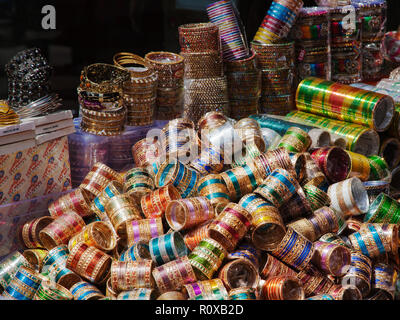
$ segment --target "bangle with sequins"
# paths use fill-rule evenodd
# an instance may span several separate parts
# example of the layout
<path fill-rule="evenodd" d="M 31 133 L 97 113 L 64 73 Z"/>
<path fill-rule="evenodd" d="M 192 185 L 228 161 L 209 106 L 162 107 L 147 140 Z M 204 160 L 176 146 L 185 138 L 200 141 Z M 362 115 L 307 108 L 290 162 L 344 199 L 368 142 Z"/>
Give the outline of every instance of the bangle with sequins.
<path fill-rule="evenodd" d="M 188 297 L 188 300 L 228 300 L 229 295 L 223 283 L 220 279 L 213 279 L 211 280 L 206 280 L 193 283 L 185 285 L 183 291 Z"/>
<path fill-rule="evenodd" d="M 170 201 L 165 211 L 165 217 L 169 225 L 174 231 L 178 231 L 190 228 L 205 222 L 214 218 L 214 209 L 209 200 L 205 197 L 196 197 L 179 200 Z"/>
<path fill-rule="evenodd" d="M 155 284 L 152 274 L 154 266 L 153 260 L 139 260 L 137 261 L 122 262 L 120 261 L 113 261 L 111 265 L 111 285 L 113 290 L 119 292 L 124 291 L 128 291 L 137 288 L 154 288 Z"/>
<path fill-rule="evenodd" d="M 205 237 L 199 243 L 188 256 L 191 264 L 198 279 L 203 280 L 207 279 L 211 279 L 214 273 L 218 270 L 227 254 L 227 252 L 223 246 L 219 243 L 211 238 Z"/>
<path fill-rule="evenodd" d="M 39 232 L 39 237 L 41 242 L 45 248 L 49 250 L 59 245 L 67 244 L 71 237 L 78 233 L 82 230 L 85 225 L 84 220 L 76 213 L 72 211 L 69 211 L 60 216 Z"/>
<path fill-rule="evenodd" d="M 150 252 L 152 259 L 158 266 L 168 262 L 184 256 L 188 254 L 188 250 L 183 240 L 182 235 L 178 232 L 172 232 L 150 240 L 149 245 Z"/>
<path fill-rule="evenodd" d="M 0 263 L 0 286 L 1 291 L 5 289 L 14 277 L 20 267 L 23 266 L 29 268 L 34 268 L 25 257 L 24 255 L 17 251 L 15 251 L 6 256 Z"/>
<path fill-rule="evenodd" d="M 288 276 L 278 276 L 276 277 L 268 278 L 264 283 L 262 287 L 262 294 L 265 300 L 304 300 L 305 294 L 302 286 L 300 282 L 297 278 Z"/>
<path fill-rule="evenodd" d="M 100 221 L 91 223 L 84 227 L 82 231 L 74 236 L 69 240 L 68 248 L 70 252 L 76 244 L 83 242 L 90 246 L 93 246 L 103 251 L 107 252 L 112 251 L 115 247 L 117 243 L 117 236 L 114 232 L 111 226 L 107 223 Z"/>
<path fill-rule="evenodd" d="M 318 241 L 314 242 L 315 252 L 312 261 L 314 265 L 327 274 L 330 274 L 336 277 L 342 277 L 346 272 L 345 267 L 350 264 L 351 253 L 349 249 L 345 247 L 335 244 Z"/>
<path fill-rule="evenodd" d="M 127 243 L 129 247 L 141 241 L 147 242 L 151 240 L 152 238 L 156 238 L 164 234 L 162 220 L 161 218 L 149 218 L 151 219 L 131 220 L 126 222 L 127 238 Z"/>
<path fill-rule="evenodd" d="M 236 246 L 241 239 L 242 239 L 249 229 L 252 221 L 252 217 L 249 212 L 240 206 L 233 203 L 229 203 L 224 209 L 219 216 L 214 219 L 210 225 L 209 230 L 209 236 L 215 240 L 221 243 L 228 251 L 232 251 Z"/>
<path fill-rule="evenodd" d="M 95 286 L 87 282 L 81 281 L 72 286 L 70 290 L 74 298 L 74 300 L 99 300 L 103 298 L 104 298 L 104 296 L 100 290 Z"/>
<path fill-rule="evenodd" d="M 26 247 L 34 249 L 35 248 L 39 248 L 43 247 L 43 244 L 41 243 L 39 235 L 41 231 L 51 223 L 54 221 L 54 218 L 47 216 L 46 216 L 32 220 L 28 222 L 23 225 L 21 233 L 22 235 L 22 239 Z"/>
<path fill-rule="evenodd" d="M 254 288 L 246 287 L 242 287 L 234 289 L 233 289 L 229 291 L 229 300 L 257 300 L 256 291 Z"/>
<path fill-rule="evenodd" d="M 248 287 L 257 288 L 259 281 L 259 276 L 257 268 L 249 261 L 245 259 L 238 259 L 229 262 L 223 266 L 219 272 L 218 276 L 223 282 L 228 291 L 229 290 L 241 287 Z"/>
<path fill-rule="evenodd" d="M 75 272 L 82 277 L 94 283 L 102 283 L 107 279 L 112 261 L 112 257 L 106 254 L 98 249 L 94 247 L 89 246 L 84 243 L 78 243 L 72 250 L 66 262 L 66 267 L 71 270 Z"/>
<path fill-rule="evenodd" d="M 177 189 L 171 184 L 169 184 L 146 195 L 142 197 L 141 202 L 141 206 L 143 213 L 146 218 L 160 218 L 164 216 L 166 208 L 169 202 L 174 200 L 181 199 L 181 196 Z"/>

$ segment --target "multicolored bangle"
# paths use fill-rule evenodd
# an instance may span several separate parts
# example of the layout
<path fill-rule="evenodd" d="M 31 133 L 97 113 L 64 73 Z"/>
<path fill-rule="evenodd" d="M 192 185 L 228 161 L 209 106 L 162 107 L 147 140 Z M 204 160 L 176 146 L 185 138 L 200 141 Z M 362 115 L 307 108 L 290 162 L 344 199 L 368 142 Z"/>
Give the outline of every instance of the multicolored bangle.
<path fill-rule="evenodd" d="M 210 221 L 193 229 L 188 231 L 184 236 L 184 241 L 187 247 L 190 251 L 193 251 L 196 246 L 205 238 L 208 237 L 208 232 L 209 226 L 212 222 Z"/>
<path fill-rule="evenodd" d="M 189 284 L 185 285 L 183 291 L 189 298 L 188 300 L 228 300 L 229 295 L 223 283 L 220 279 L 214 279 L 212 280 L 207 280 Z"/>
<path fill-rule="evenodd" d="M 36 272 L 24 266 L 20 266 L 14 277 L 10 282 L 3 292 L 2 296 L 8 299 L 15 300 L 33 300 L 35 294 L 39 287 L 42 280 Z"/>
<path fill-rule="evenodd" d="M 335 244 L 318 241 L 314 242 L 315 252 L 312 261 L 314 265 L 327 274 L 334 275 L 332 276 L 339 277 L 343 276 L 346 272 L 345 267 L 350 264 L 351 254 L 350 250 L 346 247 Z"/>
<path fill-rule="evenodd" d="M 155 300 L 156 295 L 156 291 L 153 289 L 143 288 L 139 288 L 141 289 L 134 289 L 130 291 L 120 293 L 117 297 L 117 300 Z"/>
<path fill-rule="evenodd" d="M 324 147 L 317 150 L 313 152 L 311 156 L 318 165 L 321 170 L 324 174 L 332 183 L 336 183 L 345 180 L 349 175 L 351 171 L 352 167 L 352 163 L 350 155 L 344 150 L 338 147 Z"/>
<path fill-rule="evenodd" d="M 4 290 L 12 280 L 19 269 L 19 268 L 23 266 L 29 268 L 33 268 L 33 267 L 24 256 L 19 251 L 15 251 L 6 256 L 2 261 L 0 265 L 0 283 L 1 287 L 0 289 Z"/>
<path fill-rule="evenodd" d="M 41 231 L 51 223 L 54 221 L 54 217 L 45 216 L 30 221 L 24 224 L 21 231 L 22 237 L 22 239 L 26 247 L 34 249 L 35 248 L 42 248 L 43 244 L 41 243 L 39 235 Z"/>
<path fill-rule="evenodd" d="M 211 203 L 219 214 L 225 206 L 230 202 L 229 193 L 226 185 L 222 177 L 218 174 L 211 174 L 200 178 L 198 185 L 198 192 L 199 196 L 206 197 Z"/>
<path fill-rule="evenodd" d="M 148 245 L 147 242 L 141 241 L 140 241 L 129 247 L 124 251 L 120 254 L 119 261 L 126 262 L 132 261 L 145 260 L 145 259 L 149 260 L 151 259 L 150 250 Z"/>
<path fill-rule="evenodd" d="M 70 291 L 72 294 L 74 298 L 74 300 L 99 300 L 103 298 L 104 298 L 104 296 L 100 290 L 95 286 L 89 283 L 85 282 L 82 281 L 77 283 L 71 287 Z"/>
<path fill-rule="evenodd" d="M 164 216 L 167 206 L 170 201 L 181 199 L 181 196 L 177 189 L 171 184 L 169 184 L 146 195 L 142 197 L 141 202 L 141 206 L 143 213 L 146 218 L 161 218 Z"/>
<path fill-rule="evenodd" d="M 304 300 L 305 296 L 304 290 L 301 283 L 297 278 L 288 276 L 279 276 L 275 277 L 269 278 L 264 282 L 262 289 L 262 296 L 267 300 Z"/>
<path fill-rule="evenodd" d="M 152 274 L 154 267 L 154 262 L 151 260 L 139 260 L 137 261 L 131 261 L 125 262 L 117 261 L 113 261 L 111 265 L 111 286 L 114 292 L 129 291 L 135 289 L 142 288 L 146 288 L 151 289 L 155 287 L 155 283 Z"/>
<path fill-rule="evenodd" d="M 33 300 L 72 300 L 75 298 L 74 297 L 71 292 L 62 286 L 56 283 L 49 281 L 41 281 L 41 283 L 35 295 Z"/>
<path fill-rule="evenodd" d="M 164 234 L 163 226 L 161 218 L 150 218 L 152 219 L 131 220 L 126 222 L 127 238 L 127 242 L 128 246 L 132 246 L 137 243 L 142 242 L 140 241 L 146 242 L 150 241 L 152 238 L 156 238 Z"/>
<path fill-rule="evenodd" d="M 150 240 L 149 245 L 150 253 L 153 261 L 159 266 L 183 256 L 187 255 L 189 253 L 182 236 L 179 232 L 172 232 Z"/>
<path fill-rule="evenodd" d="M 67 211 L 74 211 L 82 217 L 86 217 L 91 215 L 92 213 L 90 209 L 90 203 L 91 199 L 85 190 L 78 187 L 77 189 L 63 196 L 55 201 L 49 205 L 48 210 L 51 216 L 55 218 L 61 215 Z"/>
<path fill-rule="evenodd" d="M 398 224 L 400 217 L 400 203 L 395 200 L 384 193 L 380 193 L 376 199 L 371 204 L 367 213 L 364 218 L 364 222 L 373 223 L 383 223 Z"/>
<path fill-rule="evenodd" d="M 233 289 L 229 291 L 229 300 L 257 300 L 256 291 L 254 288 L 246 287 L 242 287 L 234 289 Z"/>

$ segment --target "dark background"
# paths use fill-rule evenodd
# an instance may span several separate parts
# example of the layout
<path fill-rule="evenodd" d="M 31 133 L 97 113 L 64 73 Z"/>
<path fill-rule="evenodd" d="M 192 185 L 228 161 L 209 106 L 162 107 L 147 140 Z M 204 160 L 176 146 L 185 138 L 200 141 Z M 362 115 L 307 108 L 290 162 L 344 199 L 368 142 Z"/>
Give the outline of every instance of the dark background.
<path fill-rule="evenodd" d="M 98 62 L 112 63 L 112 57 L 116 52 L 127 51 L 144 56 L 147 52 L 165 50 L 179 53 L 178 26 L 187 23 L 208 21 L 205 7 L 216 0 L 68 0 L 0 0 L 0 98 L 7 98 L 7 81 L 3 67 L 13 55 L 26 48 L 40 47 L 49 59 L 51 65 L 55 67 L 53 79 L 53 90 L 61 95 L 67 108 L 77 109 L 76 93 L 80 72 L 84 66 Z M 271 3 L 271 0 L 235 0 L 249 40 L 253 38 Z M 42 7 L 49 4 L 54 5 L 56 9 L 56 31 L 42 30 L 41 23 L 43 16 L 41 12 Z M 399 24 L 400 0 L 388 0 L 388 17 L 387 30 L 396 30 Z M 303 0 L 306 7 L 315 5 L 314 0 Z"/>

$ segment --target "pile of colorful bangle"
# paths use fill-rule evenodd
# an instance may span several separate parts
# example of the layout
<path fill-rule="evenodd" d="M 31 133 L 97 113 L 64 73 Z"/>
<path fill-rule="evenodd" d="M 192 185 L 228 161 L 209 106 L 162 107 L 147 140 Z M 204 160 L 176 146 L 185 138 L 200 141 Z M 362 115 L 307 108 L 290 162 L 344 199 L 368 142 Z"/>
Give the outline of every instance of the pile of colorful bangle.
<path fill-rule="evenodd" d="M 296 55 L 297 59 L 297 72 L 298 80 L 300 81 L 307 77 L 312 76 L 323 78 L 330 80 L 330 70 L 331 68 L 329 58 L 330 51 L 329 32 L 330 32 L 329 9 L 322 7 L 303 7 L 295 24 L 291 32 L 291 38 L 293 38 L 295 42 Z"/>

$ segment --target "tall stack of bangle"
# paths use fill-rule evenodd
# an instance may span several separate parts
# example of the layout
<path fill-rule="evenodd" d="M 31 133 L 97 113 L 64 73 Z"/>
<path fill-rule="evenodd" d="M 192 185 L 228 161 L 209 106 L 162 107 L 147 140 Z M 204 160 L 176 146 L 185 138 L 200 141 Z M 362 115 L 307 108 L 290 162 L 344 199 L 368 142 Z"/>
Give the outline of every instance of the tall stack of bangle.
<path fill-rule="evenodd" d="M 239 200 L 241 198 L 245 195 L 254 191 L 261 183 L 263 179 L 263 175 L 261 174 L 259 169 L 252 163 L 248 163 L 248 164 L 231 169 L 224 172 L 220 174 L 227 187 L 228 193 L 229 198 L 233 201 Z"/>
<path fill-rule="evenodd" d="M 369 178 L 370 174 L 370 168 L 369 159 L 363 155 L 355 153 L 350 151 L 346 151 L 350 157 L 351 161 L 351 170 L 349 174 L 349 177 L 357 177 L 361 180 L 366 182 Z"/>
<path fill-rule="evenodd" d="M 170 227 L 175 231 L 186 230 L 205 222 L 214 218 L 214 209 L 210 201 L 205 197 L 197 197 L 191 198 L 171 201 L 166 208 L 165 217 Z"/>
<path fill-rule="evenodd" d="M 197 191 L 199 196 L 206 197 L 217 210 L 217 208 L 221 209 L 216 211 L 219 213 L 223 208 L 226 205 L 230 202 L 229 193 L 226 185 L 222 177 L 218 174 L 211 174 L 200 178 L 198 183 L 198 187 Z"/>
<path fill-rule="evenodd" d="M 378 156 L 372 156 L 367 159 L 369 159 L 370 169 L 370 176 L 368 180 L 376 181 L 379 180 L 385 180 L 385 181 L 391 178 L 391 174 L 388 165 L 384 159 Z"/>
<path fill-rule="evenodd" d="M 282 261 L 286 263 L 292 267 L 297 270 L 302 270 L 306 268 L 310 262 L 312 258 L 314 252 L 314 248 L 313 243 L 292 229 L 293 228 L 288 227 L 287 232 L 285 236 L 279 245 L 272 253 L 276 257 Z"/>
<path fill-rule="evenodd" d="M 227 252 L 223 246 L 218 242 L 208 237 L 202 239 L 199 243 L 188 256 L 190 262 L 196 275 L 199 280 L 212 279 L 214 273 L 218 270 L 227 254 Z"/>
<path fill-rule="evenodd" d="M 296 189 L 297 189 L 295 193 L 289 200 L 285 202 L 280 206 L 279 210 L 284 222 L 286 223 L 290 221 L 294 220 L 300 217 L 307 217 L 312 214 L 312 210 L 308 200 L 303 190 L 300 185 L 296 181 Z"/>
<path fill-rule="evenodd" d="M 390 224 L 365 224 L 361 226 L 360 231 L 350 235 L 348 237 L 354 249 L 360 251 L 365 255 L 371 258 L 376 258 L 387 253 L 396 253 L 399 245 L 398 225 Z"/>
<path fill-rule="evenodd" d="M 197 191 L 197 187 L 199 175 L 196 171 L 190 169 L 180 161 L 171 161 L 173 162 L 165 161 L 161 166 L 156 176 L 155 181 L 156 187 L 160 188 L 165 186 L 169 184 L 173 184 L 180 194 L 183 199 L 193 196 Z"/>
<path fill-rule="evenodd" d="M 206 51 L 204 52 L 181 52 L 182 57 L 183 57 L 185 62 L 184 75 L 185 79 L 202 79 L 212 77 L 223 77 L 224 73 L 222 56 L 219 51 Z"/>
<path fill-rule="evenodd" d="M 228 293 L 223 283 L 220 279 L 213 279 L 211 280 L 207 280 L 189 284 L 185 285 L 183 291 L 189 298 L 189 300 L 228 300 Z"/>
<path fill-rule="evenodd" d="M 335 233 L 341 231 L 340 216 L 331 208 L 327 207 L 323 207 L 314 211 L 314 213 L 309 217 L 309 221 L 310 221 L 314 229 L 317 239 L 323 235 L 329 233 Z"/>
<path fill-rule="evenodd" d="M 40 231 L 39 236 L 41 242 L 45 248 L 49 250 L 59 245 L 66 244 L 73 236 L 81 231 L 85 225 L 84 220 L 76 213 L 72 211 L 69 211 L 56 218 L 53 222 Z"/>
<path fill-rule="evenodd" d="M 33 270 L 23 266 L 21 266 L 16 273 L 14 277 L 10 282 L 3 292 L 2 297 L 12 300 L 33 300 L 36 292 L 39 287 L 42 280 L 37 273 Z"/>
<path fill-rule="evenodd" d="M 285 276 L 280 276 L 269 278 L 264 282 L 262 289 L 262 295 L 265 300 L 304 300 L 305 296 L 305 293 L 301 283 L 297 278 L 289 276 L 283 275 Z"/>
<path fill-rule="evenodd" d="M 262 279 L 267 279 L 272 278 L 278 276 L 285 276 L 296 277 L 296 272 L 285 264 L 280 261 L 270 254 L 267 254 L 267 259 L 264 266 L 260 271 L 260 275 Z"/>
<path fill-rule="evenodd" d="M 308 133 L 297 127 L 290 127 L 282 138 L 278 146 L 278 148 L 280 147 L 284 148 L 290 152 L 296 153 L 305 152 L 307 151 L 311 144 L 311 139 Z"/>
<path fill-rule="evenodd" d="M 152 274 L 154 266 L 153 260 L 139 260 L 137 261 L 122 262 L 120 261 L 113 261 L 111 265 L 111 285 L 113 290 L 117 292 L 128 291 L 137 288 L 154 288 L 155 284 Z"/>
<path fill-rule="evenodd" d="M 183 90 L 184 62 L 184 58 L 178 54 L 167 52 L 151 52 L 146 54 L 145 61 L 155 69 L 158 75 L 157 102 L 157 119 L 171 120 L 180 116 L 181 116 L 181 106 Z"/>
<path fill-rule="evenodd" d="M 342 181 L 348 177 L 352 168 L 352 163 L 350 155 L 342 149 L 338 147 L 325 147 L 317 150 L 312 153 L 312 157 L 327 178 L 333 183 Z"/>
<path fill-rule="evenodd" d="M 79 214 L 79 215 L 83 217 L 90 216 L 92 213 L 90 209 L 90 200 L 91 200 L 84 190 L 78 187 L 77 189 L 58 199 L 49 205 L 48 210 L 51 216 L 55 218 L 55 217 L 60 216 L 63 212 L 72 210 Z"/>
<path fill-rule="evenodd" d="M 150 218 L 161 218 L 164 216 L 167 206 L 169 202 L 174 200 L 181 199 L 181 196 L 177 189 L 171 184 L 169 184 L 146 195 L 142 197 L 141 202 L 141 208 L 145 217 L 149 219 Z"/>
<path fill-rule="evenodd" d="M 242 207 L 233 203 L 229 203 L 224 209 L 219 216 L 214 219 L 210 225 L 209 230 L 209 237 L 219 242 L 228 251 L 233 251 L 233 250 L 241 239 L 242 239 L 249 229 L 251 225 L 252 221 L 252 217 L 250 213 Z"/>
<path fill-rule="evenodd" d="M 104 298 L 104 296 L 100 290 L 95 286 L 87 282 L 81 281 L 72 286 L 70 290 L 74 298 L 74 300 L 99 300 L 103 298 Z"/>
<path fill-rule="evenodd" d="M 368 211 L 364 218 L 364 222 L 373 223 L 383 223 L 398 224 L 400 217 L 400 203 L 395 200 L 384 193 L 380 193 L 376 199 L 372 202 Z"/>
<path fill-rule="evenodd" d="M 350 264 L 351 254 L 350 250 L 348 248 L 335 244 L 318 241 L 314 242 L 315 251 L 312 261 L 314 265 L 327 274 L 334 275 L 332 276 L 339 277 L 343 276 L 348 271 L 344 268 Z"/>
<path fill-rule="evenodd" d="M 359 215 L 367 212 L 369 208 L 369 202 L 368 195 L 360 179 L 355 177 L 331 185 L 328 190 L 328 194 L 331 200 L 331 207 L 335 210 L 342 213 L 346 216 L 355 215 Z"/>
<path fill-rule="evenodd" d="M 142 241 L 147 242 L 151 240 L 152 238 L 156 238 L 164 234 L 162 220 L 161 218 L 149 218 L 151 219 L 131 220 L 127 221 L 126 223 L 127 239 L 127 243 L 129 247 L 133 245 Z"/>
<path fill-rule="evenodd" d="M 115 230 L 120 237 L 126 237 L 126 222 L 130 220 L 140 220 L 141 216 L 139 208 L 134 204 L 128 195 L 125 194 L 116 196 L 109 200 L 105 208 L 108 216 Z"/>
<path fill-rule="evenodd" d="M 246 287 L 242 287 L 234 289 L 233 289 L 229 291 L 229 300 L 257 300 L 256 290 L 254 288 Z"/>
<path fill-rule="evenodd" d="M 362 295 L 360 291 L 356 286 L 352 285 L 348 285 L 344 286 L 340 285 L 335 285 L 329 290 L 328 294 L 333 297 L 334 300 L 362 300 Z"/>
<path fill-rule="evenodd" d="M 211 221 L 204 224 L 203 224 L 188 231 L 184 236 L 184 241 L 187 247 L 190 251 L 193 251 L 196 246 L 205 238 L 208 237 L 208 230 L 209 226 L 211 223 Z"/>
<path fill-rule="evenodd" d="M 49 281 L 41 281 L 41 283 L 35 295 L 33 300 L 73 300 L 73 296 L 71 292 L 62 286 L 56 283 Z"/>
<path fill-rule="evenodd" d="M 68 245 L 68 250 L 72 251 L 73 247 L 81 242 L 83 242 L 90 246 L 93 246 L 100 250 L 107 252 L 112 251 L 116 247 L 117 241 L 117 237 L 112 228 L 112 226 L 107 223 L 100 221 L 96 221 L 84 227 L 82 231 L 77 234 L 70 239 Z"/>
<path fill-rule="evenodd" d="M 48 253 L 49 252 L 45 249 L 28 249 L 23 252 L 23 255 L 29 263 L 32 266 L 36 267 L 36 270 L 41 271 L 43 266 L 43 262 Z"/>
<path fill-rule="evenodd" d="M 136 243 L 121 253 L 120 258 L 119 256 L 119 261 L 125 262 L 143 260 L 145 259 L 150 260 L 151 258 L 149 247 L 147 243 L 147 242 L 142 241 L 137 243 Z"/>
<path fill-rule="evenodd" d="M 371 289 L 372 269 L 372 262 L 370 258 L 358 251 L 351 251 L 351 262 L 350 267 L 346 275 L 343 277 L 342 284 L 346 283 L 354 285 L 358 288 L 361 293 L 364 299 L 369 293 Z"/>
<path fill-rule="evenodd" d="M 219 27 L 212 23 L 196 23 L 194 24 L 187 24 L 179 26 L 178 30 L 179 32 L 179 41 L 182 52 L 192 52 L 213 51 L 221 51 L 221 46 L 219 34 Z"/>
<path fill-rule="evenodd" d="M 257 209 L 251 213 L 252 217 L 252 241 L 255 246 L 260 249 L 265 250 L 274 250 L 279 244 L 282 240 L 286 233 L 286 229 L 283 221 L 278 209 L 272 206 L 264 206 Z"/>
<path fill-rule="evenodd" d="M 11 253 L 4 258 L 1 262 L 0 267 L 0 291 L 3 291 L 8 285 L 20 267 L 23 266 L 30 268 L 34 268 L 20 252 L 16 251 Z"/>
<path fill-rule="evenodd" d="M 312 185 L 305 185 L 303 188 L 304 192 L 309 203 L 311 207 L 311 210 L 314 211 L 320 208 L 331 205 L 330 204 L 330 199 L 327 193 L 324 192 L 324 191 L 317 187 Z"/>
<path fill-rule="evenodd" d="M 254 192 L 254 193 L 258 194 L 278 208 L 282 206 L 286 202 L 295 194 L 299 186 L 295 176 L 289 172 L 284 169 L 276 169 L 262 182 Z"/>
<path fill-rule="evenodd" d="M 54 219 L 54 218 L 46 216 L 39 218 L 30 221 L 24 224 L 21 231 L 22 237 L 24 244 L 27 248 L 42 248 L 43 244 L 41 243 L 39 235 L 41 231 L 42 230 L 55 220 Z"/>
<path fill-rule="evenodd" d="M 397 271 L 391 266 L 383 263 L 379 263 L 374 265 L 373 274 L 373 289 L 378 290 L 382 290 L 389 294 L 393 300 L 395 294 L 395 283 Z"/>
<path fill-rule="evenodd" d="M 83 181 L 81 185 L 81 188 L 87 191 L 91 194 L 93 198 L 99 196 L 106 186 L 112 181 L 117 181 L 123 184 L 120 174 L 115 171 L 107 166 L 101 163 L 96 163 L 92 168 Z"/>
<path fill-rule="evenodd" d="M 204 147 L 201 151 L 200 155 L 194 159 L 190 161 L 190 166 L 203 175 L 216 174 L 220 173 L 223 169 L 224 165 L 224 160 L 222 154 L 218 151 L 217 151 L 210 147 Z"/>
<path fill-rule="evenodd" d="M 80 277 L 72 271 L 66 268 L 66 262 L 68 258 L 69 253 L 68 249 L 66 245 L 61 245 L 50 250 L 46 256 L 43 261 L 43 269 L 47 268 L 51 280 L 59 284 L 68 289 L 72 287 L 77 282 L 81 281 Z"/>
<path fill-rule="evenodd" d="M 154 190 L 155 186 L 154 185 L 153 177 L 149 174 L 147 170 L 139 167 L 140 168 L 134 168 L 128 171 L 125 175 L 124 180 L 125 180 L 124 187 L 124 193 L 128 193 L 139 207 L 140 201 L 143 196 L 149 193 Z"/>
<path fill-rule="evenodd" d="M 257 288 L 259 282 L 259 278 L 258 269 L 249 260 L 245 259 L 236 259 L 225 264 L 219 272 L 218 276 L 223 282 L 228 291 L 235 288 L 244 287 L 248 287 Z"/>
<path fill-rule="evenodd" d="M 79 243 L 71 251 L 66 263 L 66 267 L 75 272 L 82 277 L 94 283 L 102 283 L 106 281 L 110 271 L 110 267 L 112 262 L 112 257 L 106 254 L 100 250 L 94 247 L 89 246 L 84 243 Z"/>
<path fill-rule="evenodd" d="M 251 44 L 252 49 L 256 52 L 257 56 L 257 63 L 259 69 L 284 68 L 294 67 L 295 63 L 295 50 L 293 42 L 267 43 L 263 43 L 256 41 L 252 41 Z"/>
<path fill-rule="evenodd" d="M 140 288 L 138 289 L 134 289 L 130 291 L 122 292 L 117 296 L 117 300 L 155 300 L 156 295 L 156 291 L 153 289 L 144 288 Z"/>
<path fill-rule="evenodd" d="M 188 257 L 183 257 L 165 264 L 154 269 L 152 273 L 158 288 L 161 293 L 172 291 L 179 291 L 187 284 L 196 282 L 197 278 L 189 261 Z"/>
<path fill-rule="evenodd" d="M 152 260 L 159 266 L 171 261 L 175 260 L 188 254 L 188 250 L 184 242 L 182 235 L 178 232 L 174 232 L 172 233 L 168 233 L 159 237 L 151 239 L 149 243 L 149 247 Z"/>

